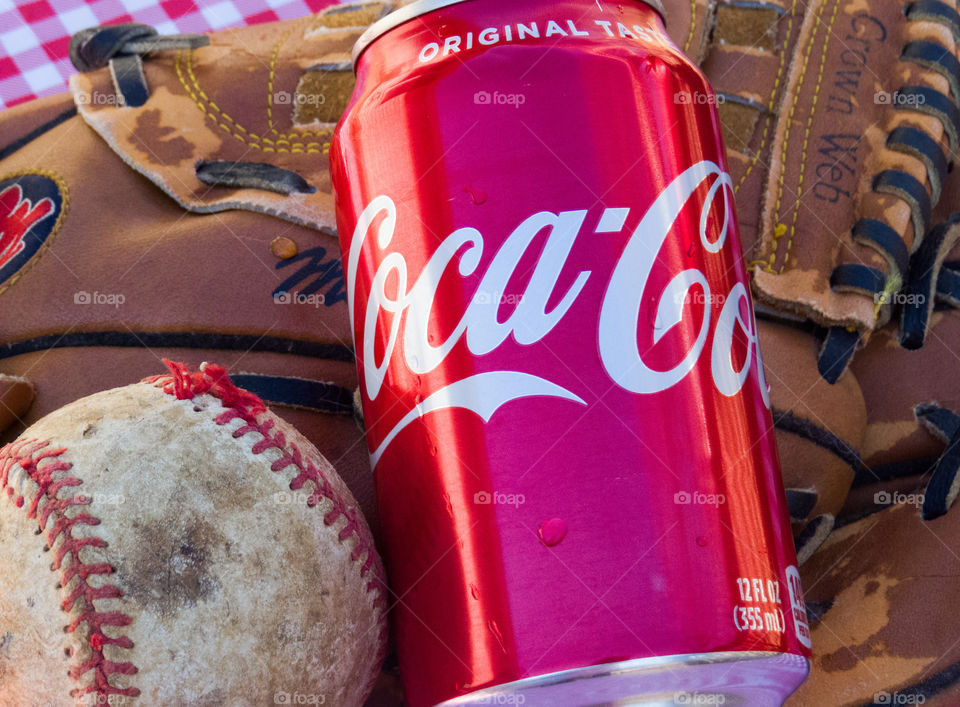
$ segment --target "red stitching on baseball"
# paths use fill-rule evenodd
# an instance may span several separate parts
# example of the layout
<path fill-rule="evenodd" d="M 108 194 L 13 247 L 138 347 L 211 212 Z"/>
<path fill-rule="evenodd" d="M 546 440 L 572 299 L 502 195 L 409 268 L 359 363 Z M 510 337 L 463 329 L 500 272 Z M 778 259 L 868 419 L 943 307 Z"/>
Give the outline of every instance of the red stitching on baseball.
<path fill-rule="evenodd" d="M 373 544 L 360 533 L 359 509 L 347 505 L 335 491 L 323 471 L 304 457 L 296 445 L 288 442 L 282 432 L 274 430 L 274 420 L 257 421 L 258 416 L 267 411 L 267 406 L 258 396 L 237 387 L 230 381 L 224 368 L 213 364 L 205 364 L 200 371 L 190 371 L 185 365 L 164 359 L 170 373 L 146 378 L 142 382 L 156 385 L 165 392 L 181 400 L 187 400 L 207 393 L 218 398 L 226 410 L 213 420 L 220 426 L 239 418 L 245 423 L 232 433 L 237 439 L 251 432 L 258 432 L 263 438 L 252 445 L 253 454 L 260 454 L 270 449 L 277 449 L 282 456 L 271 465 L 271 471 L 277 472 L 292 464 L 299 472 L 290 483 L 290 490 L 300 490 L 308 480 L 313 482 L 316 490 L 308 499 L 308 506 L 315 506 L 320 499 L 329 499 L 333 506 L 324 517 L 324 523 L 330 526 L 343 515 L 348 522 L 338 534 L 341 542 L 353 535 L 357 542 L 350 557 L 355 563 L 366 551 L 366 557 L 361 568 L 361 579 L 373 569 L 373 576 L 367 583 L 367 592 L 378 592 L 374 603 L 385 612 L 387 607 L 385 573 L 376 556 Z M 385 621 L 381 615 L 382 633 L 386 631 Z"/>
<path fill-rule="evenodd" d="M 219 399 L 226 410 L 214 419 L 216 424 L 224 425 L 239 417 L 244 423 L 232 435 L 237 439 L 251 432 L 258 432 L 263 438 L 252 445 L 253 454 L 260 454 L 272 448 L 279 450 L 282 456 L 271 465 L 271 471 L 278 472 L 292 464 L 299 472 L 289 485 L 291 490 L 299 490 L 308 481 L 312 481 L 316 489 L 306 502 L 312 507 L 322 498 L 330 499 L 334 506 L 324 517 L 324 523 L 329 526 L 345 515 L 348 522 L 338 535 L 341 542 L 355 534 L 356 544 L 350 557 L 355 563 L 366 551 L 366 557 L 360 572 L 362 579 L 372 570 L 373 575 L 366 585 L 367 593 L 375 592 L 374 605 L 380 609 L 377 663 L 382 663 L 386 653 L 388 627 L 386 621 L 387 608 L 385 572 L 375 553 L 373 544 L 367 541 L 359 531 L 358 509 L 348 507 L 334 491 L 331 484 L 321 470 L 304 458 L 296 444 L 288 443 L 283 432 L 273 432 L 274 420 L 257 421 L 258 416 L 268 410 L 266 404 L 256 395 L 236 387 L 229 379 L 225 369 L 213 364 L 204 364 L 200 371 L 191 371 L 183 364 L 163 359 L 171 373 L 146 378 L 142 382 L 154 385 L 180 400 L 188 400 L 200 395 L 209 394 Z M 376 678 L 375 674 L 367 687 L 368 693 L 371 689 Z"/>
<path fill-rule="evenodd" d="M 79 554 L 83 547 L 106 547 L 106 542 L 98 537 L 74 538 L 73 528 L 80 525 L 95 526 L 100 524 L 100 519 L 80 510 L 71 518 L 65 512 L 73 506 L 88 506 L 91 500 L 83 495 L 74 495 L 68 498 L 58 498 L 59 491 L 80 486 L 83 481 L 69 474 L 55 479 L 54 474 L 70 471 L 73 465 L 60 458 L 67 448 L 51 448 L 49 442 L 38 440 L 19 440 L 0 448 L 0 485 L 13 497 L 16 489 L 8 485 L 9 475 L 16 464 L 37 484 L 38 488 L 27 509 L 27 518 L 36 519 L 41 530 L 52 520 L 52 526 L 46 535 L 47 546 L 51 549 L 62 534 L 63 542 L 54 554 L 51 570 L 61 570 L 60 586 L 66 589 L 73 578 L 78 578 L 77 584 L 60 606 L 69 614 L 80 600 L 83 604 L 79 614 L 66 629 L 72 634 L 81 624 L 86 623 L 90 634 L 88 641 L 91 651 L 91 659 L 70 669 L 70 676 L 79 683 L 85 674 L 93 670 L 93 684 L 71 690 L 71 698 L 95 692 L 99 703 L 107 703 L 110 695 L 137 696 L 141 693 L 136 687 L 118 688 L 110 684 L 110 676 L 117 674 L 131 675 L 139 671 L 132 662 L 115 663 L 104 658 L 103 649 L 107 644 L 130 650 L 134 643 L 126 636 L 112 638 L 104 634 L 102 629 L 107 626 L 125 626 L 131 623 L 131 617 L 121 612 L 98 612 L 93 603 L 96 599 L 119 598 L 124 595 L 116 585 L 92 586 L 87 582 L 91 576 L 112 574 L 113 569 L 108 563 L 82 563 Z M 17 496 L 14 503 L 21 508 L 25 505 L 25 497 Z M 46 502 L 41 509 L 40 504 L 45 498 Z"/>

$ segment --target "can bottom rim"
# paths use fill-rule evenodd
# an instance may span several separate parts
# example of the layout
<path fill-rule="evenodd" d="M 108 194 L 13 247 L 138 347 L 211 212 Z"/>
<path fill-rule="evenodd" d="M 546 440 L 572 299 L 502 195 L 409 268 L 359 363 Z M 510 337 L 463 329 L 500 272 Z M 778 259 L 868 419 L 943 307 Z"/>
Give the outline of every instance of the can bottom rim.
<path fill-rule="evenodd" d="M 673 707 L 677 705 L 742 705 L 778 707 L 799 687 L 809 673 L 809 659 L 797 654 L 770 652 L 718 652 L 651 657 L 568 670 L 535 676 L 481 690 L 440 703 L 437 707 L 464 707 L 476 705 L 554 705 L 558 707 L 626 707 L 634 705 L 649 707 Z"/>

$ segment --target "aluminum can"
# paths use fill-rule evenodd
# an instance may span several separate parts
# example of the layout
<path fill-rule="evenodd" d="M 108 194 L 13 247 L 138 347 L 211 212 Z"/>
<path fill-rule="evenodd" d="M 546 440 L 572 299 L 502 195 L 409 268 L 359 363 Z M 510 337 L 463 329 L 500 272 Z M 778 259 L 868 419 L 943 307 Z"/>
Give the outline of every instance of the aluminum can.
<path fill-rule="evenodd" d="M 357 86 L 331 146 L 332 175 L 363 407 L 392 592 L 398 654 L 408 702 L 415 707 L 438 704 L 781 704 L 807 676 L 809 633 L 787 514 L 749 289 L 713 93 L 700 71 L 670 42 L 656 5 L 620 0 L 414 2 L 375 24 L 355 46 Z"/>

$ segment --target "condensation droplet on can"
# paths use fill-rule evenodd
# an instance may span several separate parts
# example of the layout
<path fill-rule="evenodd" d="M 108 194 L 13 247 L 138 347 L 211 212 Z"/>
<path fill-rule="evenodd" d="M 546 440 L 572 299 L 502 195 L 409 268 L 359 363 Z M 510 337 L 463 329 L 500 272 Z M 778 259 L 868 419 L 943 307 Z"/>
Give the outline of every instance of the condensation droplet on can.
<path fill-rule="evenodd" d="M 475 600 L 479 600 L 480 596 L 480 592 L 478 586 L 474 583 L 470 583 L 470 591 L 471 595 Z"/>
<path fill-rule="evenodd" d="M 483 190 L 469 186 L 463 187 L 463 192 L 467 193 L 470 197 L 474 205 L 481 205 L 485 203 L 487 199 L 487 193 Z"/>
<path fill-rule="evenodd" d="M 504 644 L 502 634 L 495 620 L 489 620 L 488 623 L 488 627 L 491 632 L 497 640 L 499 644 L 501 649 L 506 653 L 506 648 Z"/>
<path fill-rule="evenodd" d="M 696 539 L 697 544 L 701 547 L 706 547 L 708 543 L 708 541 L 706 537 L 702 536 L 698 536 Z"/>
<path fill-rule="evenodd" d="M 563 540 L 567 533 L 568 529 L 567 523 L 563 519 L 557 518 L 552 518 L 542 522 L 539 527 L 538 532 L 538 536 L 540 540 L 545 546 L 550 547 L 557 545 Z"/>

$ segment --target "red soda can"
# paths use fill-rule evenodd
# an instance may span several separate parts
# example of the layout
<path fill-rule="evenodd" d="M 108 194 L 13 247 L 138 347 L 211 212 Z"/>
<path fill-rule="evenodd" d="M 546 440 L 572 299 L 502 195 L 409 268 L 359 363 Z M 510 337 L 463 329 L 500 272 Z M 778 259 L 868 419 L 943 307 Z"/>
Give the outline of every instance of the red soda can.
<path fill-rule="evenodd" d="M 671 43 L 654 3 L 624 0 L 479 0 L 444 2 L 414 2 L 373 25 L 355 47 L 357 86 L 330 148 L 338 221 L 367 431 L 391 583 L 399 659 L 409 705 L 522 704 L 781 704 L 808 674 L 810 640 L 780 475 L 755 323 L 712 90 L 699 70 Z"/>

